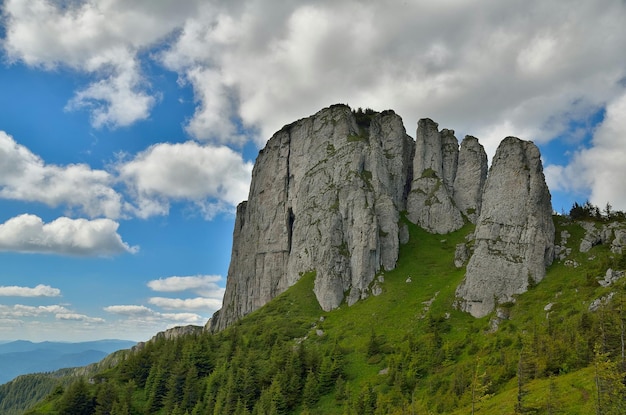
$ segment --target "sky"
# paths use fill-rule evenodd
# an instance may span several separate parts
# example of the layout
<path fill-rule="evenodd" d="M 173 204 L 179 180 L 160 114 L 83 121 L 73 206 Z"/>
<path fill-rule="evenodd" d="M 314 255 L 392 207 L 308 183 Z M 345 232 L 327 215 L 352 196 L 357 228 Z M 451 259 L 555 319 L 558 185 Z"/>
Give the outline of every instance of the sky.
<path fill-rule="evenodd" d="M 378 110 L 392 109 L 403 118 L 408 135 L 414 136 L 418 119 L 428 117 L 455 132 L 460 141 L 466 134 L 477 136 L 491 159 L 501 139 L 511 135 L 534 142 L 540 147 L 555 212 L 567 212 L 575 200 L 626 211 L 626 24 L 625 0 L 515 0 L 361 1 L 53 0 L 4 0 L 0 2 L 0 341 L 19 339 L 77 341 L 112 338 L 142 341 L 171 326 L 204 323 L 221 306 L 230 256 L 235 207 L 247 197 L 253 164 L 260 148 L 282 126 L 336 103 Z"/>

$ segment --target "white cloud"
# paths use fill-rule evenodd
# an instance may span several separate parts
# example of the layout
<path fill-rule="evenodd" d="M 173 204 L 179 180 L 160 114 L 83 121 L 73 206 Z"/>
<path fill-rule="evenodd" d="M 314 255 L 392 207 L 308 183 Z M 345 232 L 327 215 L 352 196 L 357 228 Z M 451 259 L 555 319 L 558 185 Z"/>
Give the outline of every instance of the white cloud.
<path fill-rule="evenodd" d="M 202 296 L 193 298 L 175 298 L 155 297 L 149 298 L 149 303 L 161 308 L 171 310 L 193 310 L 213 313 L 221 307 L 225 289 L 216 284 L 223 279 L 221 276 L 211 275 L 199 275 L 197 276 L 175 276 L 153 280 L 148 282 L 148 287 L 155 291 L 164 292 L 176 292 L 191 291 Z"/>
<path fill-rule="evenodd" d="M 66 110 L 88 109 L 92 111 L 92 124 L 97 128 L 105 126 L 115 127 L 122 126 L 127 126 L 135 122 L 149 117 L 149 113 L 155 102 L 155 98 L 151 96 L 141 88 L 145 81 L 141 78 L 138 68 L 139 64 L 129 51 L 120 51 L 119 57 L 111 60 L 111 64 L 117 68 L 116 73 L 111 74 L 108 78 L 100 80 L 91 84 L 86 88 L 77 92 L 73 99 L 66 105 Z"/>
<path fill-rule="evenodd" d="M 108 306 L 104 308 L 105 311 L 113 314 L 128 316 L 149 316 L 154 314 L 154 311 L 145 306 L 131 305 L 115 305 L 111 306 Z"/>
<path fill-rule="evenodd" d="M 626 70 L 621 52 L 626 49 L 626 4 L 611 0 L 561 2 L 540 0 L 501 2 L 487 1 L 393 2 L 284 2 L 269 4 L 258 0 L 208 2 L 93 0 L 64 3 L 30 0 L 7 0 L 2 7 L 6 20 L 6 37 L 2 43 L 8 60 L 43 69 L 68 68 L 94 77 L 90 83 L 78 91 L 67 107 L 91 109 L 94 125 L 127 125 L 146 117 L 159 97 L 141 69 L 147 59 L 154 59 L 193 88 L 197 108 L 185 127 L 194 138 L 216 144 L 241 145 L 244 133 L 249 137 L 252 131 L 259 146 L 283 125 L 337 102 L 378 109 L 392 108 L 404 118 L 409 134 L 413 134 L 417 119 L 429 116 L 443 127 L 454 128 L 459 137 L 469 133 L 477 136 L 492 156 L 500 140 L 509 134 L 543 143 L 570 129 L 572 120 L 585 118 L 619 99 Z M 192 201 L 209 217 L 236 204 L 246 196 L 249 173 L 244 161 L 228 159 L 237 176 L 220 188 L 212 175 L 202 190 L 194 179 L 181 186 L 179 176 L 157 172 L 162 184 L 143 174 L 159 156 L 175 148 L 166 144 L 146 150 L 121 173 L 134 192 L 137 214 L 143 217 L 167 213 L 171 200 Z M 73 204 L 93 216 L 102 214 L 115 219 L 123 209 L 119 198 L 106 179 L 90 171 L 91 180 L 102 185 L 99 195 L 108 205 L 90 203 L 94 198 L 50 189 L 50 198 L 42 196 L 41 182 L 33 180 L 34 186 L 4 187 L 0 190 L 22 200 L 38 200 L 57 205 L 57 199 L 78 201 Z M 598 150 L 581 152 L 587 163 L 614 165 L 612 149 L 620 149 L 599 138 L 592 143 Z M 612 183 L 611 177 L 590 175 L 585 183 L 595 200 L 610 199 L 622 204 L 605 183 Z M 557 166 L 545 169 L 557 184 L 562 176 Z M 219 147 L 207 147 L 200 152 L 213 161 Z M 80 166 L 73 166 L 76 176 L 88 175 Z M 190 167 L 197 167 L 200 155 L 191 158 Z M 175 160 L 167 166 L 181 168 Z"/>
<path fill-rule="evenodd" d="M 184 143 L 174 144 L 165 143 L 157 144 L 137 155 L 133 160 L 118 165 L 119 176 L 127 185 L 137 204 L 136 214 L 141 218 L 169 212 L 169 204 L 171 200 L 194 202 L 210 220 L 217 212 L 231 209 L 247 197 L 252 168 L 252 163 L 244 162 L 241 155 L 226 147 L 202 146 L 192 141 Z"/>
<path fill-rule="evenodd" d="M 221 281 L 222 277 L 218 275 L 198 275 L 196 276 L 173 276 L 150 281 L 147 283 L 148 287 L 155 291 L 166 292 L 177 292 L 191 290 L 196 292 L 200 292 L 218 289 L 217 282 Z"/>
<path fill-rule="evenodd" d="M 60 305 L 38 306 L 33 306 L 17 304 L 10 306 L 0 304 L 0 318 L 23 318 L 38 317 L 44 315 L 71 313 L 72 312 L 65 307 Z"/>
<path fill-rule="evenodd" d="M 59 313 L 55 315 L 56 320 L 71 321 L 78 321 L 88 323 L 105 323 L 104 319 L 97 317 L 90 317 L 86 315 L 82 314 L 74 313 Z"/>
<path fill-rule="evenodd" d="M 307 2 L 278 4 L 266 8 L 260 1 L 248 1 L 242 7 L 214 6 L 187 20 L 175 42 L 160 55 L 163 65 L 178 72 L 191 83 L 200 103 L 198 111 L 188 124 L 189 132 L 201 139 L 214 132 L 224 132 L 218 141 L 225 142 L 237 128 L 237 114 L 246 126 L 259 127 L 259 145 L 284 124 L 313 113 L 322 107 L 338 102 L 381 109 L 392 108 L 402 115 L 411 135 L 418 118 L 429 117 L 462 133 L 490 132 L 491 126 L 511 125 L 513 130 L 534 134 L 523 138 L 544 141 L 563 131 L 572 115 L 571 108 L 582 103 L 586 111 L 595 111 L 614 96 L 616 82 L 624 76 L 623 59 L 614 51 L 626 49 L 625 6 L 614 1 L 564 3 L 534 0 L 512 2 L 449 2 L 445 5 L 404 2 L 385 3 L 348 1 L 311 4 Z M 493 149 L 503 137 L 487 143 Z M 230 118 L 231 128 L 223 124 Z"/>
<path fill-rule="evenodd" d="M 153 297 L 149 299 L 149 303 L 158 307 L 170 310 L 174 309 L 191 310 L 202 310 L 206 312 L 213 312 L 217 310 L 222 306 L 222 302 L 221 298 L 208 298 L 202 297 L 182 299 L 176 298 Z"/>
<path fill-rule="evenodd" d="M 570 163 L 566 166 L 550 165 L 546 167 L 546 179 L 551 189 L 577 193 L 590 193 L 589 201 L 602 208 L 609 202 L 614 209 L 626 211 L 626 183 L 623 179 L 626 175 L 626 117 L 626 92 L 607 106 L 604 120 L 597 128 L 594 134 L 591 147 L 579 150 L 573 156 Z"/>
<path fill-rule="evenodd" d="M 41 218 L 34 215 L 25 214 L 7 220 L 4 224 L 0 224 L 0 251 L 13 251 L 27 253 L 36 253 L 84 256 L 107 256 L 119 254 L 126 252 L 133 253 L 138 252 L 138 247 L 132 247 L 123 241 L 117 231 L 119 224 L 109 219 L 100 219 L 90 220 L 61 217 L 49 223 L 44 223 Z"/>
<path fill-rule="evenodd" d="M 90 0 L 60 4 L 51 1 L 7 0 L 3 7 L 6 18 L 7 35 L 3 45 L 9 59 L 48 69 L 62 66 L 93 75 L 97 79 L 78 92 L 68 107 L 90 107 L 95 125 L 125 125 L 147 117 L 159 95 L 150 91 L 149 82 L 141 72 L 142 60 L 153 58 L 151 50 L 165 67 L 176 72 L 193 87 L 198 106 L 186 129 L 196 138 L 221 143 L 241 143 L 241 129 L 251 128 L 260 132 L 256 139 L 260 145 L 284 124 L 310 114 L 336 101 L 380 109 L 393 108 L 404 117 L 411 134 L 418 118 L 429 117 L 464 134 L 508 123 L 516 130 L 533 132 L 537 141 L 547 140 L 566 128 L 573 104 L 583 102 L 588 111 L 595 111 L 615 97 L 615 83 L 625 75 L 622 57 L 617 51 L 626 50 L 626 8 L 622 2 L 576 0 L 572 3 L 539 0 L 504 2 L 483 1 L 473 2 L 363 2 L 357 1 L 268 3 L 257 0 L 232 2 Z"/>
<path fill-rule="evenodd" d="M 93 170 L 85 164 L 74 164 L 65 166 L 49 165 L 25 147 L 19 144 L 10 136 L 0 130 L 0 198 L 32 202 L 44 203 L 52 207 L 63 205 L 78 209 L 89 216 L 93 217 L 101 215 L 112 218 L 116 218 L 120 216 L 122 209 L 122 197 L 111 187 L 114 179 L 110 174 L 102 170 Z"/>
<path fill-rule="evenodd" d="M 114 305 L 103 308 L 105 311 L 114 314 L 126 317 L 130 320 L 134 321 L 142 325 L 153 323 L 157 323 L 167 325 L 184 323 L 185 324 L 203 324 L 207 321 L 203 317 L 195 313 L 161 313 L 144 306 L 134 305 Z"/>
<path fill-rule="evenodd" d="M 32 297 L 57 297 L 61 295 L 60 289 L 52 287 L 48 285 L 39 284 L 35 287 L 7 286 L 0 286 L 0 296 Z"/>
<path fill-rule="evenodd" d="M 92 121 L 95 126 L 123 126 L 147 118 L 156 98 L 149 94 L 149 86 L 142 75 L 138 56 L 142 51 L 160 41 L 179 26 L 189 16 L 193 16 L 200 1 L 158 1 L 89 0 L 77 2 L 58 2 L 42 0 L 7 0 L 2 7 L 5 16 L 6 34 L 3 45 L 9 59 L 49 70 L 62 66 L 92 75 L 97 79 L 77 93 L 67 108 L 87 108 L 92 110 Z"/>

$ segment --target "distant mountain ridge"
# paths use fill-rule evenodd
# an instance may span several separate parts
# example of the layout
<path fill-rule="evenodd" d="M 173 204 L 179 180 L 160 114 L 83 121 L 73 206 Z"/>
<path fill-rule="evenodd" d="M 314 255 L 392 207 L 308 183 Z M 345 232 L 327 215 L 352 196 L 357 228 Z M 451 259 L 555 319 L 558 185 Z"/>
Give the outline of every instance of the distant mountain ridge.
<path fill-rule="evenodd" d="M 0 344 L 0 384 L 5 383 L 18 376 L 23 374 L 54 371 L 63 368 L 83 366 L 100 361 L 109 354 L 115 351 L 132 347 L 137 342 L 122 340 L 104 340 L 72 343 L 56 342 L 43 342 L 37 343 L 21 340 Z"/>

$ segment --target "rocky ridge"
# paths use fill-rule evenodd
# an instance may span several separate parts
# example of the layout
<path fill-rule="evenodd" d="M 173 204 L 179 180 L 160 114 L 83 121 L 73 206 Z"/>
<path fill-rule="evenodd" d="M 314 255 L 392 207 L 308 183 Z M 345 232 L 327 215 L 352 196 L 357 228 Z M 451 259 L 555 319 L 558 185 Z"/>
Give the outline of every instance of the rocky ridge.
<path fill-rule="evenodd" d="M 466 221 L 478 222 L 476 251 L 484 257 L 484 249 L 479 247 L 498 235 L 511 239 L 510 243 L 498 245 L 505 261 L 494 257 L 490 261 L 495 270 L 508 270 L 513 264 L 506 258 L 513 258 L 523 264 L 509 280 L 517 279 L 525 269 L 538 282 L 550 254 L 550 226 L 551 205 L 536 148 L 533 144 L 516 139 L 519 144 L 505 146 L 527 161 L 520 163 L 500 163 L 500 167 L 493 166 L 487 179 L 487 156 L 475 137 L 467 136 L 459 146 L 453 130 L 438 130 L 438 125 L 430 119 L 419 120 L 415 142 L 406 134 L 401 118 L 392 111 L 376 112 L 355 112 L 345 105 L 334 105 L 306 118 L 286 126 L 274 135 L 260 152 L 254 167 L 248 201 L 238 206 L 233 237 L 233 246 L 223 306 L 206 325 L 210 331 L 221 330 L 245 315 L 259 308 L 292 285 L 306 272 L 316 272 L 314 292 L 322 309 L 331 310 L 345 302 L 349 305 L 372 294 L 380 293 L 380 274 L 395 267 L 401 243 L 407 241 L 408 233 L 400 218 L 404 211 L 410 221 L 433 233 L 447 233 L 461 228 Z M 515 281 L 512 287 L 502 288 L 509 296 L 527 287 L 528 277 L 523 274 L 523 282 Z M 479 272 L 474 251 L 468 266 L 468 282 Z M 498 207 L 516 209 L 506 217 L 497 216 Z M 524 183 L 515 183 L 515 176 L 528 170 Z M 499 226 L 500 231 L 489 230 L 488 220 Z M 473 302 L 471 291 L 458 293 Z M 511 243 L 516 236 L 525 239 L 523 244 Z M 514 184 L 507 193 L 496 190 Z M 498 272 L 491 272 L 488 278 L 500 278 Z M 540 243 L 539 249 L 532 248 L 532 243 Z M 519 192 L 527 188 L 521 184 L 531 186 L 532 190 Z M 479 285 L 465 282 L 467 287 Z"/>

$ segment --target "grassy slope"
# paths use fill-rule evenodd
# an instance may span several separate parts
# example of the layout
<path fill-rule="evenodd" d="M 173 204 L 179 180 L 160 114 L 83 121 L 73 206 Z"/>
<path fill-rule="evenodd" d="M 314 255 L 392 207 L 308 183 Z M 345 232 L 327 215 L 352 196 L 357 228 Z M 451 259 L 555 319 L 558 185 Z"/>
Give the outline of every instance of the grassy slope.
<path fill-rule="evenodd" d="M 471 225 L 449 235 L 432 235 L 410 224 L 410 242 L 402 247 L 397 268 L 384 274 L 383 293 L 363 300 L 350 307 L 344 305 L 330 312 L 322 312 L 313 295 L 314 272 L 307 274 L 294 286 L 261 309 L 247 316 L 232 327 L 217 335 L 217 339 L 226 339 L 236 329 L 246 344 L 253 345 L 269 333 L 293 344 L 303 341 L 310 347 L 324 351 L 339 345 L 343 352 L 344 370 L 350 396 L 347 401 L 354 400 L 365 385 L 370 385 L 389 406 L 387 413 L 436 413 L 471 414 L 471 394 L 467 379 L 474 369 L 484 375 L 485 398 L 475 404 L 475 414 L 513 414 L 517 395 L 516 370 L 522 344 L 527 344 L 535 333 L 554 332 L 553 337 L 542 337 L 544 342 L 556 337 L 572 350 L 594 338 L 581 339 L 576 333 L 591 301 L 619 288 L 601 288 L 594 279 L 604 274 L 613 256 L 606 246 L 598 246 L 582 255 L 577 248 L 584 233 L 580 227 L 555 218 L 558 236 L 564 228 L 572 235 L 567 245 L 573 248 L 571 258 L 581 265 L 573 269 L 558 261 L 550 267 L 544 280 L 528 292 L 519 296 L 515 304 L 505 304 L 511 318 L 501 322 L 498 331 L 491 331 L 490 316 L 478 320 L 454 309 L 454 293 L 464 274 L 464 269 L 454 268 L 453 261 L 455 248 L 473 229 Z M 528 381 L 524 405 L 537 413 L 589 414 L 595 412 L 594 368 L 576 366 L 576 352 L 569 357 L 558 360 L 558 367 L 546 367 L 538 362 L 536 379 Z M 440 338 L 439 347 L 432 353 L 442 353 L 445 358 L 419 375 L 411 392 L 395 393 L 391 375 L 380 373 L 412 353 L 411 341 L 426 343 L 434 326 Z M 348 404 L 336 401 L 334 390 L 320 399 L 310 414 L 344 414 Z M 375 355 L 367 355 L 368 343 L 373 335 L 378 339 L 379 349 Z M 50 400 L 33 413 L 49 413 Z M 550 302 L 552 307 L 549 313 L 544 309 Z M 567 344 L 568 333 L 575 340 Z M 267 330 L 270 326 L 281 330 Z"/>
<path fill-rule="evenodd" d="M 383 294 L 377 297 L 371 297 L 350 307 L 344 306 L 325 315 L 325 321 L 319 325 L 325 332 L 324 338 L 314 340 L 320 343 L 339 340 L 344 349 L 348 351 L 348 376 L 354 383 L 354 394 L 363 383 L 371 383 L 384 390 L 383 376 L 378 374 L 388 363 L 384 355 L 379 363 L 369 362 L 364 352 L 372 329 L 385 339 L 385 343 L 391 350 L 398 349 L 406 340 L 407 333 L 419 333 L 424 331 L 428 313 L 436 318 L 449 313 L 448 332 L 444 334 L 444 345 L 456 345 L 453 365 L 471 365 L 477 358 L 484 362 L 494 361 L 493 353 L 508 354 L 508 366 L 513 366 L 519 355 L 519 340 L 540 326 L 545 327 L 548 323 L 547 313 L 544 309 L 549 303 L 553 303 L 549 317 L 557 330 L 567 330 L 577 323 L 582 313 L 586 312 L 591 301 L 616 289 L 600 287 L 594 280 L 606 271 L 608 260 L 613 257 L 607 246 L 596 246 L 588 253 L 581 253 L 577 250 L 584 232 L 579 225 L 555 218 L 558 236 L 565 229 L 571 234 L 567 246 L 573 248 L 570 258 L 580 264 L 576 269 L 557 261 L 549 268 L 545 279 L 534 288 L 519 297 L 514 305 L 507 305 L 511 320 L 502 322 L 499 331 L 490 333 L 490 317 L 475 319 L 454 309 L 454 292 L 464 275 L 464 269 L 456 269 L 453 264 L 455 244 L 465 242 L 465 236 L 473 230 L 471 225 L 449 235 L 432 235 L 415 226 L 411 226 L 411 241 L 402 248 L 398 267 L 384 275 Z M 546 413 L 549 399 L 559 403 L 558 413 L 586 414 L 595 412 L 593 372 L 589 367 L 569 374 L 565 366 L 560 375 L 531 381 L 525 403 L 541 413 Z M 517 384 L 514 378 L 495 390 L 492 397 L 475 406 L 475 414 L 512 414 L 517 397 Z M 416 400 L 423 399 L 424 404 L 415 404 L 417 409 L 428 410 L 432 403 L 426 398 L 431 391 L 425 379 L 414 395 Z M 319 414 L 337 411 L 330 398 L 321 401 Z M 452 413 L 458 414 L 471 413 L 471 406 L 467 405 Z M 434 299 L 428 312 L 425 303 Z M 469 342 L 478 352 L 470 352 Z M 412 283 L 405 282 L 410 276 Z M 552 387 L 552 396 L 547 393 Z"/>

